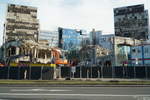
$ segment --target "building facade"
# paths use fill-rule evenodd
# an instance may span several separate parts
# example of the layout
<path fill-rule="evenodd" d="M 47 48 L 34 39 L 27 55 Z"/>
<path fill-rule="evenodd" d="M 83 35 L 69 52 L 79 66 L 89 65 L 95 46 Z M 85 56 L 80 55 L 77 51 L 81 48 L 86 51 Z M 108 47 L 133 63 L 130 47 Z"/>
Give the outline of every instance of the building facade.
<path fill-rule="evenodd" d="M 98 57 L 99 59 L 99 57 L 103 57 L 109 55 L 110 51 L 110 50 L 103 48 L 98 45 L 89 45 L 82 47 L 80 51 L 80 57 L 79 57 L 81 62 L 79 63 L 83 63 L 81 64 L 89 66 L 95 65 L 98 65 L 99 63 Z"/>
<path fill-rule="evenodd" d="M 141 66 L 150 65 L 150 44 L 144 44 L 146 45 L 142 44 L 144 45 L 139 45 L 131 47 L 131 63 L 132 61 L 131 65 L 134 66 Z"/>
<path fill-rule="evenodd" d="M 142 42 L 140 40 L 124 37 L 118 37 L 116 36 L 112 38 L 111 39 L 113 46 L 113 47 L 112 51 L 114 52 L 112 52 L 114 56 L 112 57 L 114 57 L 113 60 L 114 63 L 112 64 L 115 66 L 117 66 L 130 65 L 131 62 L 130 61 L 131 56 L 130 51 L 131 53 L 131 47 L 135 45 L 140 45 Z"/>
<path fill-rule="evenodd" d="M 96 31 L 94 28 L 90 33 L 90 40 L 92 45 L 98 45 L 99 44 L 100 36 L 102 35 L 102 31 Z"/>
<path fill-rule="evenodd" d="M 81 47 L 82 35 L 82 30 L 70 29 L 64 28 L 60 28 L 58 29 L 59 35 L 59 47 L 63 49 L 64 50 L 70 50 L 77 49 Z"/>
<path fill-rule="evenodd" d="M 47 31 L 41 30 L 39 34 L 39 40 L 47 40 L 48 41 L 48 45 L 52 47 L 58 47 L 58 31 Z"/>
<path fill-rule="evenodd" d="M 130 55 L 131 49 L 131 47 L 138 44 L 141 44 L 141 41 L 136 39 L 124 37 L 115 36 L 112 34 L 108 35 L 102 35 L 100 36 L 100 40 L 99 45 L 103 48 L 107 49 L 111 51 L 110 55 L 109 55 L 105 57 L 99 57 L 98 60 L 102 62 L 111 62 L 111 65 L 113 66 L 117 66 L 130 65 L 131 63 L 130 61 L 131 57 L 131 53 Z M 103 65 L 105 65 L 104 63 Z"/>
<path fill-rule="evenodd" d="M 105 35 L 100 35 L 99 40 L 99 44 L 100 46 L 109 50 L 112 50 L 113 49 L 113 45 L 111 41 L 111 37 L 112 38 L 116 35 L 112 34 L 109 34 Z"/>
<path fill-rule="evenodd" d="M 114 11 L 114 18 L 115 34 L 116 36 L 129 37 L 136 39 L 138 39 L 147 40 L 149 36 L 148 31 L 149 22 L 148 19 L 149 21 L 148 14 L 148 10 L 145 10 L 144 8 L 144 4 L 140 4 L 142 5 L 138 5 L 123 7 L 115 8 Z"/>
<path fill-rule="evenodd" d="M 33 7 L 17 5 L 12 4 L 8 4 L 7 14 L 5 26 L 5 31 L 4 33 L 5 39 L 4 39 L 6 42 L 14 40 L 30 40 L 38 42 L 36 41 L 38 41 L 39 27 L 39 22 L 37 18 L 37 8 Z"/>
<path fill-rule="evenodd" d="M 8 64 L 8 62 L 13 62 L 18 63 L 24 61 L 22 62 L 38 63 L 49 63 L 51 60 L 51 48 L 49 46 L 43 45 L 40 44 L 31 40 L 14 40 L 16 41 L 12 41 L 5 43 L 2 47 L 2 49 L 6 49 L 5 54 L 5 55 L 4 55 L 4 51 L 2 51 L 3 55 L 2 55 L 3 57 L 2 58 L 4 61 L 4 56 L 5 56 L 5 63 Z"/>

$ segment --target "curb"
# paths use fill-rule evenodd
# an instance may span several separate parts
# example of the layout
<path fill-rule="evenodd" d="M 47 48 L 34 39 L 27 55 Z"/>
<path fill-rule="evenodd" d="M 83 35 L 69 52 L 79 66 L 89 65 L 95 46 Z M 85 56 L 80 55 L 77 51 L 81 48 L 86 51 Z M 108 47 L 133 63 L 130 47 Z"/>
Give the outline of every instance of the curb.
<path fill-rule="evenodd" d="M 39 84 L 31 84 L 33 85 L 29 84 L 21 84 L 17 85 L 13 84 L 1 84 L 0 87 L 40 87 L 38 86 L 45 87 L 150 87 L 150 85 L 52 85 L 46 84 L 48 85 L 43 84 L 45 85 Z"/>

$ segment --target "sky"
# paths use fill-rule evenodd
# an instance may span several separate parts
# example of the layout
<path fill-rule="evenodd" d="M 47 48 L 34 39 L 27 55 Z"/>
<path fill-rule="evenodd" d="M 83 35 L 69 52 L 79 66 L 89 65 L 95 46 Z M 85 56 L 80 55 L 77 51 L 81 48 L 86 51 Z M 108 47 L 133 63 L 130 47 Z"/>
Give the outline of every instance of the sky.
<path fill-rule="evenodd" d="M 2 44 L 3 38 L 3 25 L 5 21 L 6 12 L 7 4 L 10 3 L 22 5 L 24 5 L 36 7 L 38 8 L 38 17 L 40 25 L 40 30 L 47 30 L 52 31 L 57 30 L 58 27 L 70 28 L 77 29 L 84 29 L 88 31 L 91 31 L 94 27 L 96 31 L 97 30 L 101 30 L 103 33 L 104 34 L 114 34 L 114 25 L 113 8 L 126 6 L 140 4 L 145 4 L 145 8 L 148 9 L 150 8 L 150 0 L 0 0 L 0 45 Z"/>

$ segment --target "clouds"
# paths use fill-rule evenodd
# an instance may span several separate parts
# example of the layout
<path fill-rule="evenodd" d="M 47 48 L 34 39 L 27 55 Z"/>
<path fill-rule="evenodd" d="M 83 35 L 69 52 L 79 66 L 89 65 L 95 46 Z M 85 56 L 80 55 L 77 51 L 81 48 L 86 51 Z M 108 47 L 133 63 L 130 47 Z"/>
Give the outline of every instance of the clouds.
<path fill-rule="evenodd" d="M 112 3 L 113 7 L 119 7 L 132 5 L 141 4 L 145 4 L 146 9 L 148 5 L 147 2 L 150 0 L 112 0 Z"/>
<path fill-rule="evenodd" d="M 145 6 L 148 6 L 147 1 L 149 0 L 0 0 L 0 3 L 10 3 L 19 4 L 23 5 L 34 6 L 38 8 L 38 16 L 40 23 L 40 29 L 45 30 L 56 30 L 58 26 L 59 27 L 74 28 L 85 29 L 89 31 L 93 29 L 91 28 L 95 28 L 97 30 L 101 30 L 105 33 L 114 33 L 114 25 L 113 12 L 113 8 L 116 7 L 132 5 L 138 4 L 145 3 Z M 2 28 L 0 31 L 2 32 Z"/>
<path fill-rule="evenodd" d="M 102 30 L 113 33 L 113 17 L 111 4 L 110 0 L 44 0 L 46 1 L 41 4 L 38 4 L 39 10 L 39 16 L 41 24 L 41 29 L 46 29 L 46 30 L 54 28 L 61 26 L 62 27 L 76 28 L 80 28 L 90 30 L 93 28 L 95 28 L 99 30 Z"/>

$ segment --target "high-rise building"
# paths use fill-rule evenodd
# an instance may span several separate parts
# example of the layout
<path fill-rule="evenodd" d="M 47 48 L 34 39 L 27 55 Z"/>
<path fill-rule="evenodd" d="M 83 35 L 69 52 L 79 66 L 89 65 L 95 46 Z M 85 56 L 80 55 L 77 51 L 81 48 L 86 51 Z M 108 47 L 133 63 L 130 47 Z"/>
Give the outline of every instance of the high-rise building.
<path fill-rule="evenodd" d="M 39 34 L 39 40 L 48 40 L 49 44 L 48 45 L 52 47 L 58 47 L 58 31 L 49 31 L 41 30 Z"/>
<path fill-rule="evenodd" d="M 93 29 L 90 33 L 90 40 L 92 45 L 98 45 L 99 43 L 100 36 L 102 35 L 102 31 L 95 31 L 95 29 Z"/>
<path fill-rule="evenodd" d="M 147 40 L 149 35 L 148 32 L 148 24 L 149 26 L 148 19 L 148 10 L 145 10 L 144 8 L 144 4 L 139 4 L 141 5 L 136 5 L 124 7 L 115 8 L 114 11 L 114 18 L 115 34 L 117 36 L 130 37 L 136 39 Z"/>
<path fill-rule="evenodd" d="M 11 4 L 8 4 L 7 14 L 5 28 L 5 39 L 4 39 L 7 43 L 7 41 L 18 40 L 29 40 L 36 41 L 37 43 L 38 39 L 39 27 L 39 22 L 37 18 L 37 8 L 28 6 L 24 6 Z"/>
<path fill-rule="evenodd" d="M 62 28 L 58 28 L 59 36 L 59 47 L 65 50 L 69 50 L 76 49 L 81 47 L 82 35 L 82 30 L 72 29 Z"/>

